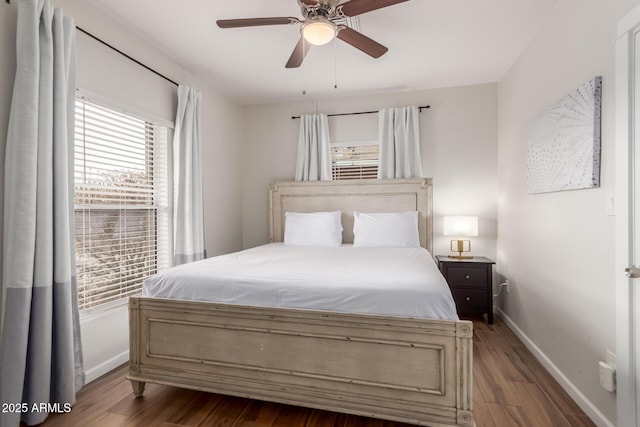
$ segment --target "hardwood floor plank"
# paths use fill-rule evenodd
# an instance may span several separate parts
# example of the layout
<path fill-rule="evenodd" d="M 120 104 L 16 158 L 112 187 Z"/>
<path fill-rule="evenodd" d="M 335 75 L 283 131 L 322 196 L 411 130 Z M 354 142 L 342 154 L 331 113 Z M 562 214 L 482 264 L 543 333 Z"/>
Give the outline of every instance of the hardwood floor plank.
<path fill-rule="evenodd" d="M 347 415 L 345 414 L 339 413 L 341 414 L 337 414 L 336 421 L 335 419 L 334 427 L 346 427 Z"/>
<path fill-rule="evenodd" d="M 545 425 L 563 427 L 571 427 L 568 421 L 555 404 L 555 403 L 547 399 L 540 389 L 537 384 L 523 383 L 516 383 L 514 385 L 518 393 L 529 397 L 520 407 L 519 413 L 525 419 L 530 421 L 530 425 Z"/>
<path fill-rule="evenodd" d="M 129 414 L 127 425 L 133 427 L 140 427 L 155 426 L 165 422 L 170 415 L 178 410 L 182 406 L 187 403 L 191 393 L 172 388 L 164 392 L 160 392 L 156 397 L 152 399 L 148 397 L 135 398 L 135 400 L 147 400 L 152 402 L 141 410 L 133 414 Z"/>
<path fill-rule="evenodd" d="M 523 404 L 526 397 L 517 393 L 514 386 L 515 382 L 507 380 L 503 372 L 505 368 L 503 360 L 499 360 L 495 353 L 479 347 L 478 351 L 474 351 L 474 386 L 476 383 L 487 403 L 493 403 L 502 405 L 519 406 Z"/>
<path fill-rule="evenodd" d="M 476 422 L 476 427 L 485 426 L 494 426 L 527 427 L 533 426 L 529 422 L 525 421 L 519 413 L 518 408 L 502 405 L 489 403 L 487 405 L 491 419 L 489 420 L 484 420 L 480 423 Z"/>
<path fill-rule="evenodd" d="M 378 419 L 369 418 L 358 416 L 348 415 L 345 422 L 345 427 L 383 427 L 383 421 Z"/>
<path fill-rule="evenodd" d="M 90 425 L 94 425 L 102 427 L 120 427 L 128 424 L 127 417 L 122 415 L 107 412 L 102 415 L 92 420 Z"/>
<path fill-rule="evenodd" d="M 307 408 L 296 407 L 289 405 L 283 405 L 278 415 L 274 421 L 271 426 L 276 427 L 304 426 L 311 410 Z"/>
<path fill-rule="evenodd" d="M 594 423 L 585 415 L 584 415 L 565 414 L 565 416 L 572 427 L 593 427 Z"/>
<path fill-rule="evenodd" d="M 309 414 L 306 422 L 305 427 L 335 427 L 337 417 L 337 413 L 330 412 L 313 409 Z"/>
<path fill-rule="evenodd" d="M 486 357 L 490 358 L 493 367 L 498 367 L 500 376 L 504 381 L 513 382 L 520 382 L 529 383 L 533 381 L 533 377 L 525 365 L 521 363 L 516 363 L 519 361 L 511 356 L 514 353 L 512 348 L 505 350 L 496 350 L 493 347 L 487 351 Z M 494 376 L 498 373 L 493 372 Z"/>
<path fill-rule="evenodd" d="M 126 367 L 123 366 L 113 371 L 109 374 L 98 379 L 83 388 L 80 392 L 76 403 L 69 414 L 53 414 L 48 417 L 46 421 L 46 426 L 57 427 L 65 427 L 69 425 L 85 425 L 98 414 L 106 412 L 109 407 L 115 403 L 110 399 L 104 399 L 104 396 L 123 396 L 132 394 L 130 384 L 127 388 L 127 381 L 123 378 L 126 374 Z"/>
<path fill-rule="evenodd" d="M 514 351 L 532 373 L 533 381 L 540 386 L 541 390 L 546 394 L 548 399 L 553 400 L 564 414 L 584 415 L 584 412 L 558 384 L 553 377 L 524 346 L 514 349 Z"/>
<path fill-rule="evenodd" d="M 482 420 L 490 420 L 491 416 L 488 407 L 480 390 L 476 382 L 474 385 L 474 408 L 473 406 L 475 421 L 476 419 L 476 427 L 493 427 L 489 424 L 481 424 Z"/>
<path fill-rule="evenodd" d="M 383 427 L 411 427 L 411 425 L 404 423 L 403 423 L 392 421 L 385 420 L 383 424 Z"/>
<path fill-rule="evenodd" d="M 201 425 L 205 418 L 212 412 L 222 399 L 223 395 L 206 393 L 195 391 L 191 391 L 193 397 L 191 399 L 189 404 L 185 404 L 169 416 L 166 421 L 175 425 L 186 427 L 195 427 Z"/>
<path fill-rule="evenodd" d="M 251 401 L 248 407 L 243 414 L 243 416 L 237 420 L 233 427 L 253 427 L 272 426 L 282 408 L 281 404 L 258 401 Z"/>
<path fill-rule="evenodd" d="M 500 318 L 500 321 L 495 323 L 492 327 L 492 331 L 500 336 L 508 347 L 512 348 L 517 347 L 522 347 L 523 343 L 519 339 L 504 322 Z"/>
<path fill-rule="evenodd" d="M 78 395 L 76 404 L 69 414 L 53 414 L 40 426 L 47 427 L 123 426 L 200 427 L 218 426 L 223 427 L 411 427 L 407 424 L 297 407 L 152 384 L 147 384 L 143 398 L 136 398 L 128 381 L 124 379 L 128 371 L 126 364 L 86 386 Z M 487 325 L 485 320 L 474 317 L 474 374 L 474 413 L 477 427 L 547 427 L 552 426 L 593 427 L 594 424 L 498 317 L 494 325 Z"/>
<path fill-rule="evenodd" d="M 249 406 L 250 400 L 248 399 L 231 396 L 224 396 L 218 404 L 199 425 L 203 426 L 230 427 L 234 425 Z"/>

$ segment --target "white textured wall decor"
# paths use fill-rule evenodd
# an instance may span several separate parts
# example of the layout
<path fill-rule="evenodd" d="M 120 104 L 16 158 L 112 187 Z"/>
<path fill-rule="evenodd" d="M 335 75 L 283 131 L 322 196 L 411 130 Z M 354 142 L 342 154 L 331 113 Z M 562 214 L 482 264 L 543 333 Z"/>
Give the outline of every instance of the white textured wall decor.
<path fill-rule="evenodd" d="M 528 190 L 529 194 L 600 187 L 600 138 L 602 77 L 594 77 L 532 120 L 529 131 L 527 159 L 527 174 Z"/>

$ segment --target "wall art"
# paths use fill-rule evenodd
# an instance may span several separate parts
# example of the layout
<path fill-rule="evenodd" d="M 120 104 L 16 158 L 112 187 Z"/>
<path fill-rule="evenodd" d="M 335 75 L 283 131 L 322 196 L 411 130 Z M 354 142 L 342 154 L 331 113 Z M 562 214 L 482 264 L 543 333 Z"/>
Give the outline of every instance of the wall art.
<path fill-rule="evenodd" d="M 531 121 L 528 137 L 527 168 L 527 177 L 528 191 L 531 194 L 600 187 L 601 115 L 602 78 L 598 76 L 585 83 L 546 110 Z"/>

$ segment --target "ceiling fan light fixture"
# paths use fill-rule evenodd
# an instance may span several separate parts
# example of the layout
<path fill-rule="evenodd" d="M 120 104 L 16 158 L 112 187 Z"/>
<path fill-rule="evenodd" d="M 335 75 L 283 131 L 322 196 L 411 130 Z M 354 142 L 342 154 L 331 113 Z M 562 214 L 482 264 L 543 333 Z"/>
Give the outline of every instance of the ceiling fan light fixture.
<path fill-rule="evenodd" d="M 318 46 L 327 44 L 335 38 L 337 33 L 337 28 L 335 24 L 327 20 L 313 20 L 306 23 L 301 27 L 301 33 L 305 40 L 310 43 Z"/>

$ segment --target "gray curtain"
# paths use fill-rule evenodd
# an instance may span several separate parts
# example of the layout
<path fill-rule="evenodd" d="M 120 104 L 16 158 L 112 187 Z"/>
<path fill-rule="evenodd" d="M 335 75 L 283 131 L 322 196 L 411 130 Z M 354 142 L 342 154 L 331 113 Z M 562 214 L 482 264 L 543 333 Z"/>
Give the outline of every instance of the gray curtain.
<path fill-rule="evenodd" d="M 64 17 L 61 9 L 53 9 L 49 0 L 23 0 L 18 5 L 17 42 L 17 65 L 6 146 L 4 205 L 3 280 L 3 312 L 0 342 L 0 403 L 26 403 L 28 412 L 0 411 L 0 425 L 4 427 L 18 426 L 20 418 L 28 425 L 40 424 L 48 415 L 46 411 L 32 411 L 34 404 L 58 404 L 62 411 L 65 406 L 75 404 L 75 395 L 84 382 L 83 375 L 76 287 L 73 214 L 73 159 L 75 82 L 75 26 L 72 19 Z"/>
<path fill-rule="evenodd" d="M 202 182 L 200 146 L 200 122 L 201 96 L 199 91 L 181 84 L 178 89 L 178 104 L 174 138 L 174 180 L 175 184 L 174 203 L 174 266 L 206 258 L 203 193 Z"/>
<path fill-rule="evenodd" d="M 331 180 L 330 142 L 329 133 L 328 118 L 326 114 L 309 114 L 300 116 L 300 124 L 298 148 L 295 177 L 295 181 Z"/>
<path fill-rule="evenodd" d="M 419 120 L 419 109 L 413 105 L 408 107 L 381 109 L 379 113 L 379 125 L 380 153 L 378 173 L 378 178 L 388 179 L 399 178 L 409 178 L 422 177 L 422 169 L 420 153 Z"/>

